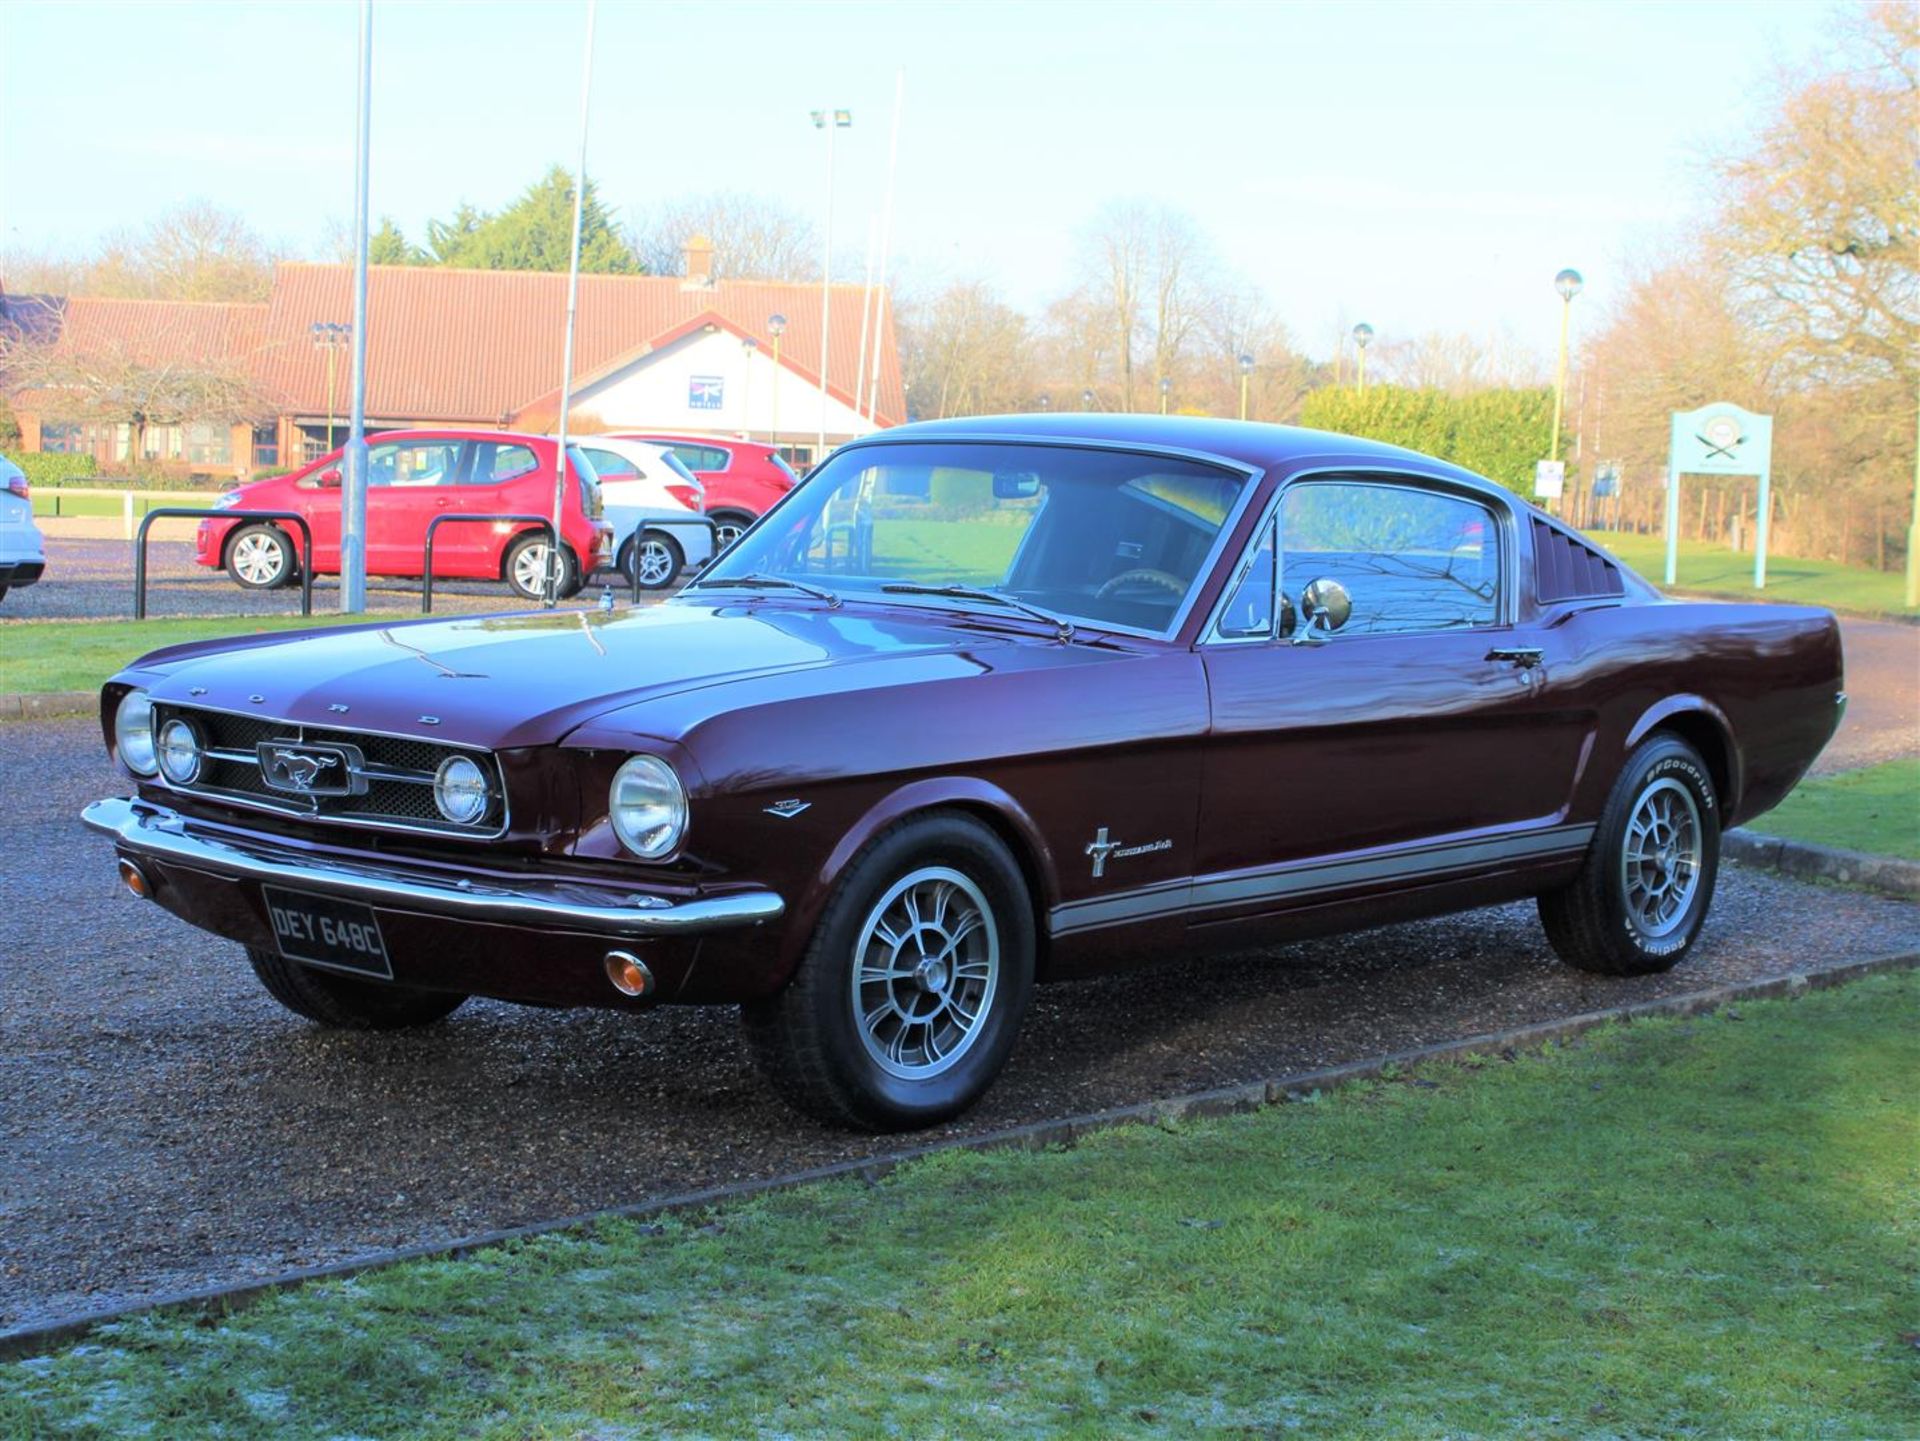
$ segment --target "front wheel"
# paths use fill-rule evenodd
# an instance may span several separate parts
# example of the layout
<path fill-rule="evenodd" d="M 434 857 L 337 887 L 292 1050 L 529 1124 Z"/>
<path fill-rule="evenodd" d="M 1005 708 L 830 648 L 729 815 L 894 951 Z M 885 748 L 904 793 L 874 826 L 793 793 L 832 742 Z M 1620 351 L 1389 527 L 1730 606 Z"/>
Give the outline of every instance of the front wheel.
<path fill-rule="evenodd" d="M 503 564 L 504 576 L 512 590 L 524 599 L 537 602 L 545 598 L 547 588 L 550 547 L 545 533 L 531 532 L 516 540 L 508 550 Z M 557 591 L 559 599 L 569 598 L 579 591 L 583 583 L 578 565 L 569 547 L 562 544 L 559 553 L 561 569 Z"/>
<path fill-rule="evenodd" d="M 678 544 L 670 537 L 658 531 L 645 531 L 627 542 L 620 553 L 619 568 L 630 584 L 636 583 L 640 589 L 650 591 L 666 589 L 678 577 L 684 566 L 684 555 Z"/>
<path fill-rule="evenodd" d="M 714 525 L 714 543 L 716 555 L 729 546 L 752 524 L 754 517 L 742 512 L 721 511 L 713 513 L 711 517 Z"/>
<path fill-rule="evenodd" d="M 441 1020 L 465 1002 L 465 994 L 431 991 L 382 982 L 366 981 L 293 962 L 273 952 L 248 947 L 247 956 L 257 978 L 273 998 L 298 1015 L 331 1029 L 390 1030 L 422 1026 Z"/>
<path fill-rule="evenodd" d="M 243 588 L 254 590 L 274 589 L 290 583 L 295 575 L 295 557 L 293 545 L 284 532 L 271 524 L 257 523 L 240 527 L 228 544 L 226 567 L 231 578 Z"/>
<path fill-rule="evenodd" d="M 1676 736 L 1656 733 L 1633 752 L 1615 782 L 1581 871 L 1568 886 L 1540 897 L 1537 905 L 1550 943 L 1564 961 L 1583 970 L 1616 976 L 1668 971 L 1689 951 L 1706 919 L 1717 875 L 1720 829 L 1715 787 L 1700 754 Z"/>
<path fill-rule="evenodd" d="M 971 1106 L 1000 1073 L 1012 1047 L 1031 992 L 1036 945 L 1030 896 L 1016 861 L 992 830 L 962 814 L 935 813 L 901 822 L 870 842 L 850 866 L 828 902 L 795 977 L 778 997 L 742 1007 L 743 1023 L 756 1060 L 772 1086 L 795 1107 L 824 1121 L 878 1131 L 907 1130 L 947 1120 Z"/>

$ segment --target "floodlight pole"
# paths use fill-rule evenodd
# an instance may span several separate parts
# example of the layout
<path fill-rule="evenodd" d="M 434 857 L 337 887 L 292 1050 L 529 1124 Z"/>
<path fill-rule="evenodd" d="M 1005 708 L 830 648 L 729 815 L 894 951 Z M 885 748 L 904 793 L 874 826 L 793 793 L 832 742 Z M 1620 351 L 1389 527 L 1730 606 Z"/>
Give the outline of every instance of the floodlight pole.
<path fill-rule="evenodd" d="M 346 449 L 342 493 L 340 610 L 344 614 L 356 614 L 366 610 L 367 520 L 366 372 L 368 292 L 368 253 L 372 0 L 361 0 L 356 151 L 355 233 L 349 437 Z M 310 569 L 314 562 L 311 553 L 303 561 Z"/>
<path fill-rule="evenodd" d="M 905 70 L 897 70 L 895 100 L 890 133 L 887 179 L 882 221 L 877 279 L 878 290 L 873 321 L 873 366 L 868 382 L 866 417 L 871 426 L 877 411 L 881 366 L 880 340 L 883 330 L 887 299 L 886 286 L 894 208 L 894 201 L 900 136 L 903 123 Z"/>
<path fill-rule="evenodd" d="M 850 110 L 829 108 L 812 113 L 813 125 L 826 131 L 826 177 L 823 234 L 823 270 L 821 286 L 821 326 L 818 433 L 813 462 L 816 466 L 824 457 L 828 399 L 828 371 L 830 355 L 830 288 L 831 278 L 835 131 L 852 125 Z"/>
<path fill-rule="evenodd" d="M 563 346 L 563 368 L 556 442 L 556 461 L 552 511 L 553 533 L 550 540 L 543 604 L 550 609 L 557 604 L 562 564 L 564 498 L 568 467 L 568 433 L 582 231 L 589 109 L 597 0 L 587 0 L 586 26 L 580 108 L 580 145 L 575 177 L 570 258 Z M 580 562 L 584 573 L 591 559 L 583 555 Z"/>
<path fill-rule="evenodd" d="M 1908 547 L 1906 561 L 1904 602 L 1908 608 L 1920 607 L 1920 407 L 1916 407 L 1916 442 L 1913 509 L 1908 535 Z"/>

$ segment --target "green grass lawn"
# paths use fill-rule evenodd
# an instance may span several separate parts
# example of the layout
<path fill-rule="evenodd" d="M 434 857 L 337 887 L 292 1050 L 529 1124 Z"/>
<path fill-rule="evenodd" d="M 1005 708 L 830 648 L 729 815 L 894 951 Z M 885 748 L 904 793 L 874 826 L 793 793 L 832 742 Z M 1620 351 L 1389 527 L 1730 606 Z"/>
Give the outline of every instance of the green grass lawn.
<path fill-rule="evenodd" d="M 38 517 L 68 516 L 83 517 L 121 517 L 124 512 L 124 501 L 119 493 L 85 494 L 69 488 L 58 495 L 37 488 L 30 496 L 33 514 Z M 208 508 L 219 495 L 217 490 L 192 492 L 173 492 L 136 495 L 134 505 L 136 517 L 143 515 L 149 510 L 168 506 Z"/>
<path fill-rule="evenodd" d="M 1827 777 L 1804 780 L 1778 808 L 1752 822 L 1750 829 L 1805 842 L 1920 861 L 1920 759 L 1906 758 Z"/>
<path fill-rule="evenodd" d="M 368 617 L 344 617 L 337 614 L 316 616 L 180 618 L 139 621 L 75 621 L 29 622 L 0 625 L 0 694 L 94 689 L 128 662 L 157 647 L 193 640 L 326 626 Z"/>
<path fill-rule="evenodd" d="M 221 1322 L 151 1317 L 99 1330 L 87 1345 L 0 1367 L 0 1434 L 442 1437 L 1282 1435 L 1325 1437 L 1912 1437 L 1920 1410 L 1920 976 L 1909 972 L 1703 1018 L 1615 1027 L 1538 1056 L 1434 1066 L 1304 1103 L 1210 1122 L 1102 1133 L 1065 1152 L 940 1155 L 874 1184 L 824 1184 L 650 1227 L 618 1222 L 445 1262 L 416 1263 L 276 1297 Z"/>
<path fill-rule="evenodd" d="M 1900 574 L 1769 554 L 1767 587 L 1761 593 L 1752 589 L 1753 556 L 1703 542 L 1683 542 L 1679 549 L 1676 589 L 1748 599 L 1762 598 L 1822 605 L 1837 609 L 1880 613 L 1915 612 L 1904 604 L 1904 577 Z M 1656 586 L 1664 578 L 1665 542 L 1661 536 L 1596 530 L 1587 533 Z"/>

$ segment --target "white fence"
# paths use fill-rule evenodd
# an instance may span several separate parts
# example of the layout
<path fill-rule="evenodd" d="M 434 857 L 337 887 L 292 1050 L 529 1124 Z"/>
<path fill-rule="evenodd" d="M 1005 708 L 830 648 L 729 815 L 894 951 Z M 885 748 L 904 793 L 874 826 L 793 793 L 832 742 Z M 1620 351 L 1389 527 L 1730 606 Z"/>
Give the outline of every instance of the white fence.
<path fill-rule="evenodd" d="M 166 506 L 211 506 L 221 493 L 217 491 L 148 490 L 88 487 L 34 487 L 31 496 L 35 516 L 43 518 L 80 518 L 105 519 L 120 515 L 124 538 L 133 540 L 139 519 L 150 509 Z"/>

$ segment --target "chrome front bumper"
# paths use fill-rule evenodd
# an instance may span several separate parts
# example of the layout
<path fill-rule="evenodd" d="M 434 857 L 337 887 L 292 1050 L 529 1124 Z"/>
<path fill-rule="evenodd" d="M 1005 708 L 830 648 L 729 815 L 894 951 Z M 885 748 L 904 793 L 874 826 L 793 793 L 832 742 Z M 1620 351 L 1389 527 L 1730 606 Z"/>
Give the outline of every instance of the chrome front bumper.
<path fill-rule="evenodd" d="M 781 897 L 768 891 L 747 891 L 681 901 L 636 892 L 613 904 L 611 888 L 561 880 L 532 879 L 512 887 L 453 877 L 388 861 L 339 860 L 250 840 L 244 843 L 189 831 L 189 822 L 177 812 L 136 799 L 99 800 L 83 809 L 82 819 L 89 827 L 112 837 L 125 854 L 234 880 L 257 880 L 350 898 L 384 908 L 446 916 L 463 921 L 587 932 L 622 938 L 672 937 L 761 924 L 779 919 L 785 908 Z"/>

